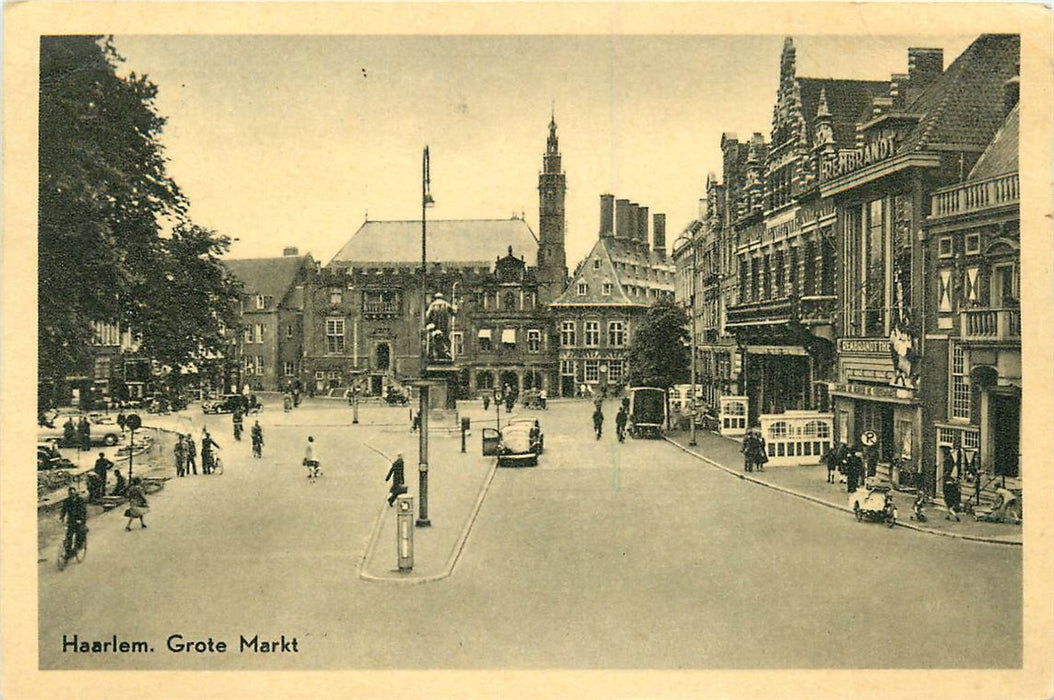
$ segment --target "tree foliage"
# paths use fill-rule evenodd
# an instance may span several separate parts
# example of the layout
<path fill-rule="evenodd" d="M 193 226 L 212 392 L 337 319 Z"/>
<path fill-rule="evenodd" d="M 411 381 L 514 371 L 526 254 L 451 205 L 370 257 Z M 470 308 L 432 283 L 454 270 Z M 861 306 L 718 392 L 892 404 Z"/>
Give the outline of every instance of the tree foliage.
<path fill-rule="evenodd" d="M 94 321 L 119 322 L 142 335 L 144 351 L 158 353 L 157 359 L 176 367 L 194 355 L 200 342 L 209 343 L 225 313 L 213 304 L 226 304 L 229 296 L 218 260 L 229 241 L 184 223 L 168 238 L 163 229 L 185 218 L 185 201 L 177 185 L 168 177 L 160 135 L 166 121 L 155 111 L 156 86 L 144 76 L 117 74 L 122 60 L 109 39 L 91 36 L 48 36 L 40 41 L 38 231 L 38 346 L 40 378 L 45 379 L 86 372 Z"/>
<path fill-rule="evenodd" d="M 630 383 L 637 386 L 652 386 L 664 388 L 686 381 L 689 370 L 690 359 L 686 343 L 691 339 L 686 329 L 689 319 L 685 310 L 669 299 L 660 299 L 649 308 L 634 334 L 628 354 Z"/>

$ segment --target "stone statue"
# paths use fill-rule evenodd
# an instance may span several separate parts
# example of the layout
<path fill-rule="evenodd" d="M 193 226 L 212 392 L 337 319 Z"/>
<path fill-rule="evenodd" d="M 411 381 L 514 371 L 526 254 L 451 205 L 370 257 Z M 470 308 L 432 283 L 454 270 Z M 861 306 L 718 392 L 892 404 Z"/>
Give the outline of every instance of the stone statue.
<path fill-rule="evenodd" d="M 433 300 L 428 306 L 425 316 L 426 324 L 425 328 L 428 352 L 428 361 L 433 362 L 453 362 L 450 343 L 450 329 L 453 318 L 457 313 L 457 307 L 444 299 L 443 293 L 436 293 Z"/>

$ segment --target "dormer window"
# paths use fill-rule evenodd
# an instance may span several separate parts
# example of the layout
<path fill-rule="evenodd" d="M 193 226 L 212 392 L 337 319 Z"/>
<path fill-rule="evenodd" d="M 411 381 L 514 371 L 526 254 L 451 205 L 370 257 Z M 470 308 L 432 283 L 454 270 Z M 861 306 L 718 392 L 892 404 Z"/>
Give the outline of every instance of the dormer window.
<path fill-rule="evenodd" d="M 601 265 L 601 261 L 598 259 L 594 259 L 593 262 L 593 269 L 595 270 L 599 270 Z"/>
<path fill-rule="evenodd" d="M 603 285 L 603 294 L 606 296 L 611 296 L 613 288 L 613 284 L 609 282 L 605 282 Z"/>
<path fill-rule="evenodd" d="M 259 310 L 264 308 L 264 299 L 263 295 L 256 295 L 255 300 L 255 308 Z"/>
<path fill-rule="evenodd" d="M 580 296 L 585 296 L 588 292 L 588 285 L 585 283 L 579 283 L 577 286 L 577 294 Z"/>

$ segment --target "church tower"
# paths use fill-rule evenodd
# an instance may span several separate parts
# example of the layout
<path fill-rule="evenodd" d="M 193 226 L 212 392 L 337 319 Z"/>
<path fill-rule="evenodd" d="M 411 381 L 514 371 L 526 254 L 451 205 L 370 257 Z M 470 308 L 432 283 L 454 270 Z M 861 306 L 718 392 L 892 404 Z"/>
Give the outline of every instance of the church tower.
<path fill-rule="evenodd" d="M 557 298 L 565 289 L 567 275 L 565 245 L 565 203 L 566 177 L 561 168 L 561 157 L 558 146 L 557 128 L 554 113 L 549 124 L 549 133 L 543 161 L 543 169 L 539 176 L 539 244 L 537 264 L 537 272 L 540 284 L 541 302 L 546 304 Z"/>

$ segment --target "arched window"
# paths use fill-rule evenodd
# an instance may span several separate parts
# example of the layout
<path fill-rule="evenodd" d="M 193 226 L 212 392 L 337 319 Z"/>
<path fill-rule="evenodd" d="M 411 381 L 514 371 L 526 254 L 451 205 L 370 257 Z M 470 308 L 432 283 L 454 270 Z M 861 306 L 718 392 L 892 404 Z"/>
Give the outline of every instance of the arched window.
<path fill-rule="evenodd" d="M 772 440 L 783 440 L 787 438 L 788 432 L 788 424 L 784 421 L 778 421 L 771 424 L 769 430 L 769 438 Z"/>

